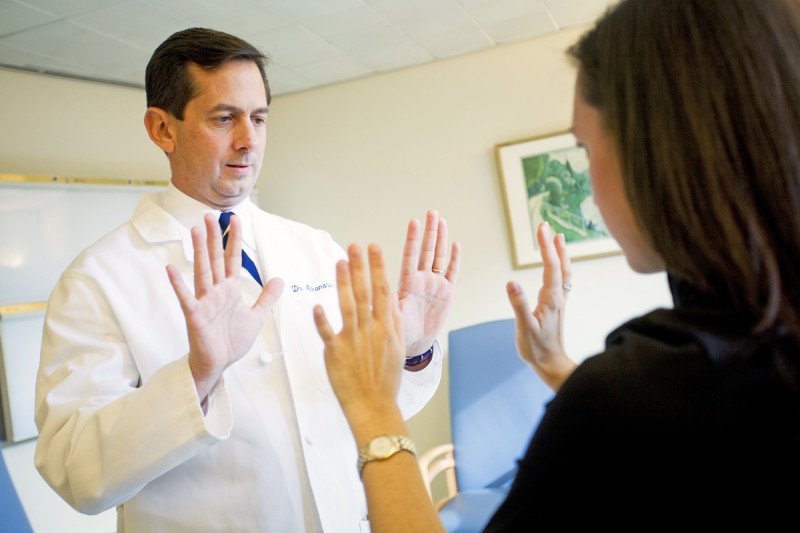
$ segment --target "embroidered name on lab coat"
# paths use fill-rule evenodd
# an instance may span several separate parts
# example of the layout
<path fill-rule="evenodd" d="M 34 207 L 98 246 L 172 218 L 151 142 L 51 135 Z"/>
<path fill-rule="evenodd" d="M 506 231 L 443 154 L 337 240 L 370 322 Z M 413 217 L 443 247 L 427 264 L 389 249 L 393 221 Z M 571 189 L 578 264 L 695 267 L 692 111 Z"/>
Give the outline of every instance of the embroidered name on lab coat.
<path fill-rule="evenodd" d="M 316 292 L 325 289 L 334 287 L 332 283 L 326 283 L 328 282 L 317 285 L 311 285 L 307 284 L 303 286 L 295 284 L 290 286 L 292 293 L 303 292 L 303 291 Z"/>

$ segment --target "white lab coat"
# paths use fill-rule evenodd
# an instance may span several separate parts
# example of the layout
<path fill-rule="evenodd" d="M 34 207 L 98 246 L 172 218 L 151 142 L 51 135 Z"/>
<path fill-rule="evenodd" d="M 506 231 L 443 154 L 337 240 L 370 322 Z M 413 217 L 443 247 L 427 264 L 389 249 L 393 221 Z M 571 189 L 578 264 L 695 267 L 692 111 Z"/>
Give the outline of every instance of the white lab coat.
<path fill-rule="evenodd" d="M 179 268 L 188 286 L 192 288 L 192 247 L 189 232 L 146 195 L 130 220 L 82 253 L 63 274 L 49 300 L 36 393 L 36 420 L 40 433 L 34 461 L 45 479 L 73 508 L 92 514 L 119 505 L 119 531 L 262 531 L 262 516 L 302 505 L 280 490 L 282 471 L 265 467 L 259 459 L 270 452 L 269 422 L 245 406 L 260 401 L 259 374 L 272 357 L 258 342 L 244 358 L 230 367 L 212 396 L 204 418 L 187 363 L 188 344 L 184 319 L 164 269 L 170 263 Z M 346 422 L 327 379 L 320 340 L 313 323 L 312 306 L 321 303 L 329 317 L 340 322 L 335 285 L 335 263 L 345 252 L 324 232 L 252 208 L 254 236 L 261 266 L 266 264 L 269 277 L 281 277 L 287 285 L 273 312 L 284 355 L 305 464 L 323 530 L 330 532 L 356 532 L 365 530 L 366 504 L 355 466 L 357 452 Z M 441 375 L 441 354 L 437 346 L 435 360 L 419 374 L 405 372 L 398 402 L 407 418 L 423 407 L 434 393 Z"/>

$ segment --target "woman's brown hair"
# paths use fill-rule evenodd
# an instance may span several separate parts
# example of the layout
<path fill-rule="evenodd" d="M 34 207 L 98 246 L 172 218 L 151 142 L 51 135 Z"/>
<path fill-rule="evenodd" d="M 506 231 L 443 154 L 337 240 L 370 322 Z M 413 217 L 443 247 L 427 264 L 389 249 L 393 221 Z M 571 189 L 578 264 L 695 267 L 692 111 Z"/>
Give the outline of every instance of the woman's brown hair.
<path fill-rule="evenodd" d="M 647 238 L 663 258 L 669 273 L 721 298 L 750 320 L 755 333 L 779 330 L 800 340 L 800 3 L 796 0 L 625 0 L 611 10 L 569 51 L 579 64 L 579 91 L 585 101 L 600 111 L 606 129 L 617 142 L 624 184 L 633 212 Z"/>

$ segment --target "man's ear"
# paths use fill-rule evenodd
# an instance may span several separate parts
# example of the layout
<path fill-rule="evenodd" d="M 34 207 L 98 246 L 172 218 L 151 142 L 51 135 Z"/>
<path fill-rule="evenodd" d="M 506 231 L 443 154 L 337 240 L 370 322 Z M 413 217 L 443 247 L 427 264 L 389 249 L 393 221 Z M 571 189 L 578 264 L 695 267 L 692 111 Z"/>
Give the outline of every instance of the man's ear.
<path fill-rule="evenodd" d="M 167 154 L 173 153 L 175 147 L 175 142 L 172 125 L 176 118 L 166 111 L 160 108 L 154 107 L 148 107 L 145 113 L 144 120 L 145 127 L 151 140 Z"/>

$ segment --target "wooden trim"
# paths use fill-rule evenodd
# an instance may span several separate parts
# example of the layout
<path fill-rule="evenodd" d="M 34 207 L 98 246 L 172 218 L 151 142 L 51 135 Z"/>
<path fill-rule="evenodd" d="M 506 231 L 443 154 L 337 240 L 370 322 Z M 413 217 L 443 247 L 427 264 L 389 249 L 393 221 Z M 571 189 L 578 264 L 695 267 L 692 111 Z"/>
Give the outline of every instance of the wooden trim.
<path fill-rule="evenodd" d="M 28 175 L 8 173 L 0 173 L 0 184 L 4 183 L 27 184 L 55 184 L 70 185 L 135 186 L 151 187 L 164 186 L 168 185 L 168 181 L 101 178 L 71 177 L 56 176 Z"/>
<path fill-rule="evenodd" d="M 47 303 L 43 301 L 39 302 L 12 304 L 4 305 L 0 306 L 0 319 L 9 317 L 13 315 L 43 311 L 46 309 Z"/>

